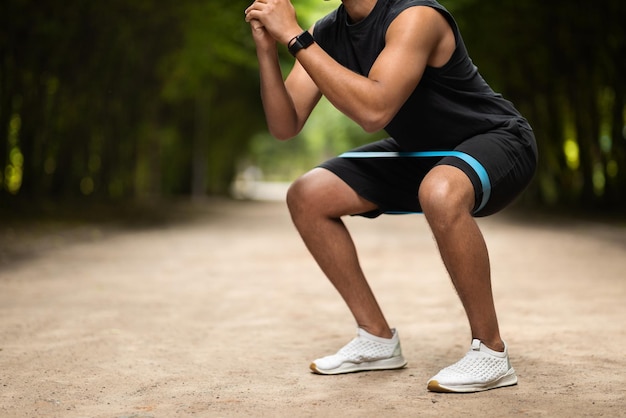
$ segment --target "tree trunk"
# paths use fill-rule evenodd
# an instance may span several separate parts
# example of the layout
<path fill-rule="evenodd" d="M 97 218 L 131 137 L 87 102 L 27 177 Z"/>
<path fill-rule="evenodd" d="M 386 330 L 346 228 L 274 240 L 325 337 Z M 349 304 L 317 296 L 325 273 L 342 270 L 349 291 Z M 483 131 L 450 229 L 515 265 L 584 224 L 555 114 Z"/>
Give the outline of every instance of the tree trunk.
<path fill-rule="evenodd" d="M 196 99 L 195 114 L 195 127 L 192 148 L 192 160 L 191 189 L 192 199 L 201 199 L 206 196 L 207 188 L 207 175 L 208 153 L 210 137 L 209 127 L 210 95 L 208 91 L 204 90 L 199 92 Z"/>

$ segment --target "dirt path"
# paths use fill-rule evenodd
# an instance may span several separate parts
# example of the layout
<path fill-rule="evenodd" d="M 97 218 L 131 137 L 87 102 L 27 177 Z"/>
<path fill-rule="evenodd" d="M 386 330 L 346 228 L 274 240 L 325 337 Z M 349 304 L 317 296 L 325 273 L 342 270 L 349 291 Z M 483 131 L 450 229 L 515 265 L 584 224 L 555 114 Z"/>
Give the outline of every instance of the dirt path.
<path fill-rule="evenodd" d="M 405 417 L 409 416 L 520 417 L 626 416 L 626 230 L 591 224 L 522 222 L 499 216 L 481 221 L 491 252 L 496 297 L 502 330 L 510 346 L 513 364 L 519 374 L 519 386 L 466 396 L 427 393 L 425 383 L 436 371 L 463 356 L 469 342 L 468 328 L 459 303 L 443 269 L 424 219 L 419 216 L 386 217 L 373 221 L 357 218 L 346 219 L 355 237 L 365 269 L 391 324 L 399 329 L 408 366 L 405 370 L 326 377 L 308 373 L 309 360 L 331 353 L 352 338 L 355 328 L 346 308 L 313 263 L 291 225 L 283 203 L 210 202 L 199 214 L 183 223 L 142 230 L 105 232 L 95 229 L 78 240 L 64 239 L 34 254 L 0 262 L 0 418 L 61 417 L 143 418 L 152 417 Z M 11 232 L 18 240 L 20 230 Z"/>

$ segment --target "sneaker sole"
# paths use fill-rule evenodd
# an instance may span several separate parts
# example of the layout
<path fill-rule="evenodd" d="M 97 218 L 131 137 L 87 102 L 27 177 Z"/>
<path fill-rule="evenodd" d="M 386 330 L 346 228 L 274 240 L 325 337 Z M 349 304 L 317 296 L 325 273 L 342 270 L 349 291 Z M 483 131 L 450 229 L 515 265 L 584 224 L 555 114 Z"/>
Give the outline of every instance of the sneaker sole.
<path fill-rule="evenodd" d="M 445 385 L 441 384 L 436 380 L 429 380 L 427 387 L 428 391 L 443 393 L 470 393 L 484 391 L 503 387 L 516 385 L 518 381 L 516 374 L 512 367 L 505 375 L 493 382 L 481 383 L 466 385 Z"/>
<path fill-rule="evenodd" d="M 311 363 L 310 368 L 313 373 L 323 375 L 331 375 L 351 373 L 366 371 L 387 370 L 401 369 L 406 366 L 407 362 L 402 356 L 392 357 L 392 358 L 360 363 L 345 363 L 338 367 L 333 369 L 324 370 L 319 368 L 315 363 Z"/>

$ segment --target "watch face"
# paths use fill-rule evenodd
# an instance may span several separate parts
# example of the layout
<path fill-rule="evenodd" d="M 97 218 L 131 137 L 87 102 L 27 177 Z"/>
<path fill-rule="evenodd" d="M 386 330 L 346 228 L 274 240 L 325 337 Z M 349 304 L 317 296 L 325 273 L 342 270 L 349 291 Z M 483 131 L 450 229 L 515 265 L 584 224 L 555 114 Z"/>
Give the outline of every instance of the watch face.
<path fill-rule="evenodd" d="M 308 47 L 314 43 L 315 41 L 312 35 L 308 31 L 304 31 L 303 33 L 297 36 L 295 40 L 288 48 L 289 52 L 294 56 L 300 50 Z"/>
<path fill-rule="evenodd" d="M 298 39 L 302 45 L 303 48 L 306 48 L 315 42 L 315 41 L 312 35 L 307 31 L 305 31 L 300 35 Z"/>

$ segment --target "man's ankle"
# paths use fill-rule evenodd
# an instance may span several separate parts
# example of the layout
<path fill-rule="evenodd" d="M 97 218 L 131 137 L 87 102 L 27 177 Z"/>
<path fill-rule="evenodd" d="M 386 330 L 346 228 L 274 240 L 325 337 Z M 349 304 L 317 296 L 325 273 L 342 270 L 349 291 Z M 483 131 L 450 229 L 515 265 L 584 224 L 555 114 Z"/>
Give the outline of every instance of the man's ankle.
<path fill-rule="evenodd" d="M 500 339 L 497 339 L 489 341 L 484 340 L 480 338 L 474 337 L 475 338 L 479 339 L 483 345 L 492 350 L 498 352 L 504 352 L 505 350 L 505 346 L 504 342 Z"/>
<path fill-rule="evenodd" d="M 393 333 L 389 327 L 381 327 L 377 328 L 364 326 L 359 325 L 359 328 L 363 329 L 363 330 L 372 335 L 380 338 L 389 339 L 393 338 Z"/>

